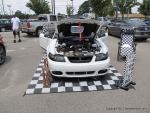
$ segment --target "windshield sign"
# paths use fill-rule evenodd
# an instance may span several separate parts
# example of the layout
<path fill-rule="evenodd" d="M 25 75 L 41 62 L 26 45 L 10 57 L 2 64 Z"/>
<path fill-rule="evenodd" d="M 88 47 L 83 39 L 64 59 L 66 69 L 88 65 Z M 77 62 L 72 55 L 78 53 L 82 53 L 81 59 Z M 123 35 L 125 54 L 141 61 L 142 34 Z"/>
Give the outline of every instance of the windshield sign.
<path fill-rule="evenodd" d="M 84 29 L 84 27 L 82 26 L 71 26 L 71 33 L 83 33 Z"/>

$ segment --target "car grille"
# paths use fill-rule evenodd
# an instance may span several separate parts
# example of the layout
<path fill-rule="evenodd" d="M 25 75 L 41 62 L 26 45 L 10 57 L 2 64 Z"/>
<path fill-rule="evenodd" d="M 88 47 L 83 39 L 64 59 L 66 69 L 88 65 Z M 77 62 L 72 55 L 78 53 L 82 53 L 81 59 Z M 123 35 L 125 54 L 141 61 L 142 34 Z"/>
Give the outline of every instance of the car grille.
<path fill-rule="evenodd" d="M 91 56 L 83 56 L 81 57 L 68 57 L 68 58 L 71 63 L 86 63 L 91 62 L 91 61 L 93 57 Z"/>
<path fill-rule="evenodd" d="M 71 75 L 83 75 L 94 74 L 94 71 L 82 71 L 80 72 L 66 72 L 66 74 Z"/>

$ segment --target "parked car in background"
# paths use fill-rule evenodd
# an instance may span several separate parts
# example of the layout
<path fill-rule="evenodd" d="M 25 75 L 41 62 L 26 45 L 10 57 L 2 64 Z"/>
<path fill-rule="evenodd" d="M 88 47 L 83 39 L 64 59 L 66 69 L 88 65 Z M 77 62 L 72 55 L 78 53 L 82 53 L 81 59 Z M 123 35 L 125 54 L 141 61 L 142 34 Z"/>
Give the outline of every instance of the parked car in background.
<path fill-rule="evenodd" d="M 36 18 L 38 19 L 28 19 L 27 22 L 23 22 L 22 26 L 21 24 L 21 29 L 22 33 L 26 33 L 30 35 L 32 34 L 33 35 L 40 36 L 38 35 L 42 32 L 43 26 L 43 24 L 51 23 L 51 26 L 54 27 L 56 22 L 61 20 L 62 18 L 63 20 L 63 16 L 59 16 L 50 14 L 41 14 Z"/>
<path fill-rule="evenodd" d="M 10 19 L 0 19 L 0 32 L 4 32 L 8 30 L 12 30 L 12 24 Z"/>
<path fill-rule="evenodd" d="M 97 20 L 101 22 L 105 23 L 106 27 L 111 21 L 106 17 L 98 17 Z"/>
<path fill-rule="evenodd" d="M 5 46 L 3 40 L 3 38 L 0 34 L 0 65 L 4 63 L 6 58 L 6 51 Z"/>
<path fill-rule="evenodd" d="M 145 19 L 144 22 L 148 25 L 150 26 L 150 19 Z"/>
<path fill-rule="evenodd" d="M 94 19 L 95 18 L 95 14 L 93 13 L 85 13 L 81 15 L 80 18 L 81 19 Z"/>
<path fill-rule="evenodd" d="M 134 35 L 135 39 L 139 39 L 146 40 L 148 38 L 150 38 L 150 26 L 144 23 L 143 20 L 137 19 L 128 19 L 130 20 L 121 21 L 117 21 L 111 22 L 108 26 L 108 34 L 114 35 L 115 36 L 120 37 L 121 33 L 121 30 L 125 28 L 123 27 L 129 27 L 134 29 Z"/>
<path fill-rule="evenodd" d="M 49 68 L 50 71 L 53 76 L 62 77 L 72 77 L 70 78 L 79 77 L 90 77 L 106 75 L 107 72 L 110 65 L 110 59 L 108 55 L 108 49 L 104 42 L 103 43 L 103 38 L 105 38 L 108 36 L 107 33 L 100 32 L 100 22 L 96 21 L 97 20 L 85 19 L 68 19 L 61 21 L 56 24 L 57 26 L 54 35 L 49 37 L 46 33 L 41 33 L 39 38 L 40 44 L 41 47 L 46 49 Z"/>

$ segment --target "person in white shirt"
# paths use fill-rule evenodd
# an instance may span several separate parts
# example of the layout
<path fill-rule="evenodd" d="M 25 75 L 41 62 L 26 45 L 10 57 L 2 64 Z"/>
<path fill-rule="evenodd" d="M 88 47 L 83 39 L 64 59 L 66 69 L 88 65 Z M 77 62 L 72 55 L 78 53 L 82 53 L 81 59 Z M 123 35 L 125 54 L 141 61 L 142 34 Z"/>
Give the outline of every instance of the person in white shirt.
<path fill-rule="evenodd" d="M 14 15 L 12 19 L 11 18 L 12 27 L 14 38 L 14 43 L 16 43 L 16 36 L 17 34 L 19 38 L 18 42 L 21 42 L 20 35 L 20 19 Z"/>

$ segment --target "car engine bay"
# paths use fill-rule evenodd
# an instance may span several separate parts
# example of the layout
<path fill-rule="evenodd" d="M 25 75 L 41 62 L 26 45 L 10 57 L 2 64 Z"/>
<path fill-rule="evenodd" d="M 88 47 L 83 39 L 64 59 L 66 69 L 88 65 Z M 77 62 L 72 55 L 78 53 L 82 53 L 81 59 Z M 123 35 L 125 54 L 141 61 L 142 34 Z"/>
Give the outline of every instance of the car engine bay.
<path fill-rule="evenodd" d="M 62 53 L 66 56 L 92 56 L 96 53 L 94 52 L 100 52 L 100 48 L 101 48 L 97 41 L 92 37 L 93 38 L 89 37 L 88 37 L 80 39 L 80 37 L 71 36 L 69 37 L 63 38 L 62 40 L 58 40 L 58 45 L 56 47 L 58 53 Z"/>
<path fill-rule="evenodd" d="M 91 56 L 91 57 L 97 53 L 100 53 L 101 46 L 95 38 L 96 36 L 96 32 L 98 28 L 99 27 L 94 24 L 82 24 L 83 27 L 84 29 L 82 33 L 72 33 L 71 29 L 72 26 L 75 27 L 74 31 L 79 27 L 82 25 L 75 24 L 63 24 L 60 26 L 58 26 L 58 30 L 61 29 L 59 32 L 58 37 L 58 43 L 56 47 L 57 52 L 64 55 L 64 56 L 71 57 L 86 57 Z M 92 27 L 92 31 L 91 29 Z"/>

